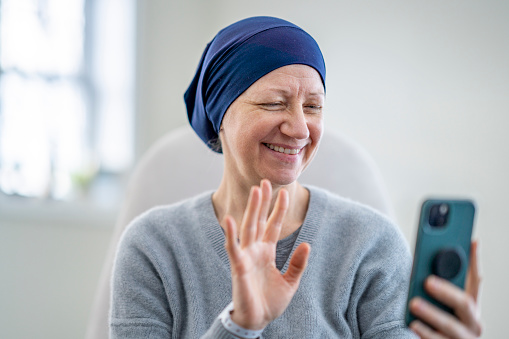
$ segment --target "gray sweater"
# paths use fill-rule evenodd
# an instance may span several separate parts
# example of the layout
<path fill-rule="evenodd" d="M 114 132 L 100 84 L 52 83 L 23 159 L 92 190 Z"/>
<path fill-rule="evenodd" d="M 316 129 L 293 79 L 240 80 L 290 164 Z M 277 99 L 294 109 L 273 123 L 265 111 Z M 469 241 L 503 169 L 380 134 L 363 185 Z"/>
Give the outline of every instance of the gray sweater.
<path fill-rule="evenodd" d="M 386 218 L 369 208 L 334 195 L 322 189 L 307 187 L 311 193 L 308 211 L 293 248 L 306 241 L 312 248 L 308 264 L 297 292 L 283 314 L 266 327 L 263 333 L 264 338 L 413 338 L 412 333 L 404 326 L 403 317 L 406 294 L 411 265 L 411 258 L 406 243 L 398 229 Z M 124 233 L 117 254 L 112 281 L 112 304 L 110 324 L 111 338 L 237 338 L 228 333 L 217 318 L 231 300 L 231 281 L 228 257 L 224 247 L 225 238 L 216 218 L 211 199 L 212 192 L 208 192 L 174 205 L 155 208 L 138 217 Z M 288 259 L 281 270 L 287 271 Z"/>

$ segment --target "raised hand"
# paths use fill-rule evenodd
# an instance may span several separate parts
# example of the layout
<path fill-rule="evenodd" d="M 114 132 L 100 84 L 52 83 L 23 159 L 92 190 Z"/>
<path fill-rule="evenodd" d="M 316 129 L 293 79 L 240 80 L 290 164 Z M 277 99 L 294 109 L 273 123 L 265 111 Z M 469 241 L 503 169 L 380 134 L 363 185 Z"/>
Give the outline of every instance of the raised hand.
<path fill-rule="evenodd" d="M 435 277 L 429 277 L 425 282 L 425 289 L 432 297 L 453 309 L 455 313 L 456 317 L 445 312 L 420 298 L 414 298 L 410 303 L 410 309 L 413 314 L 434 328 L 434 330 L 419 320 L 414 321 L 410 324 L 410 328 L 422 338 L 478 338 L 482 331 L 478 306 L 478 298 L 480 286 L 480 277 L 478 265 L 477 243 L 473 242 L 471 248 L 471 256 L 465 291 L 458 288 L 446 280 Z"/>
<path fill-rule="evenodd" d="M 268 217 L 272 195 L 272 188 L 269 180 L 262 180 L 260 187 L 252 187 L 240 229 L 239 240 L 237 240 L 237 229 L 235 221 L 231 216 L 226 216 L 226 247 L 230 260 L 232 277 L 234 310 L 230 318 L 238 325 L 247 329 L 258 330 L 263 328 L 283 313 L 297 290 L 309 256 L 310 247 L 307 243 L 300 244 L 292 256 L 288 270 L 283 274 L 275 267 L 275 252 L 277 243 L 289 204 L 288 192 L 282 188 L 279 192 L 272 213 Z"/>

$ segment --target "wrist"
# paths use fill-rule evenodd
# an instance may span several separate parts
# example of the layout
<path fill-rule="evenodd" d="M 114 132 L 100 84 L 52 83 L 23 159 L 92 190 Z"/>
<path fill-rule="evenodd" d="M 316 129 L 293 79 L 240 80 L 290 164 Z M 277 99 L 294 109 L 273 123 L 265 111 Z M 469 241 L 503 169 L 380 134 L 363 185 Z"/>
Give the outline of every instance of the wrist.
<path fill-rule="evenodd" d="M 237 323 L 232 320 L 231 315 L 233 311 L 233 302 L 231 302 L 223 311 L 219 316 L 222 323 L 226 330 L 234 335 L 239 337 L 251 339 L 260 338 L 264 329 L 256 330 L 247 329 L 238 325 Z"/>
<path fill-rule="evenodd" d="M 230 317 L 233 322 L 237 325 L 243 328 L 248 329 L 253 331 L 262 330 L 266 327 L 266 323 L 265 325 L 255 325 L 250 322 L 248 318 L 247 320 L 246 317 L 241 315 L 241 312 L 235 311 L 233 308 L 230 312 Z"/>

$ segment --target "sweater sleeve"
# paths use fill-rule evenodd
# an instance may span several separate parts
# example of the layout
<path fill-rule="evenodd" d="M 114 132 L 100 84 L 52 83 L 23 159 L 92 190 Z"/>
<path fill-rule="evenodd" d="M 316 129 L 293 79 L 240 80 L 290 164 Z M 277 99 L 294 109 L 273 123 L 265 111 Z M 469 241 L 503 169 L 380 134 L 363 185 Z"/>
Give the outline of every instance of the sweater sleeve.
<path fill-rule="evenodd" d="M 173 320 L 162 281 L 159 275 L 156 262 L 154 262 L 149 249 L 144 242 L 143 234 L 135 231 L 133 227 L 129 227 L 121 240 L 115 260 L 112 281 L 112 298 L 110 318 L 110 338 L 170 338 Z"/>

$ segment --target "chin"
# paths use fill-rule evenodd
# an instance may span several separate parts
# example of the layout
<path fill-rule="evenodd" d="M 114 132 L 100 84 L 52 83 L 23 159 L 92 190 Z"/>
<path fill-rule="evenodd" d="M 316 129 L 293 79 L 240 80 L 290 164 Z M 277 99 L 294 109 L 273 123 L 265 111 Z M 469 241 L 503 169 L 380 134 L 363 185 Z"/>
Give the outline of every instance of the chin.
<path fill-rule="evenodd" d="M 297 181 L 299 177 L 299 175 L 294 173 L 292 174 L 283 175 L 282 173 L 278 173 L 275 175 L 268 175 L 264 177 L 269 180 L 273 185 L 282 186 L 286 186 L 291 184 Z"/>

